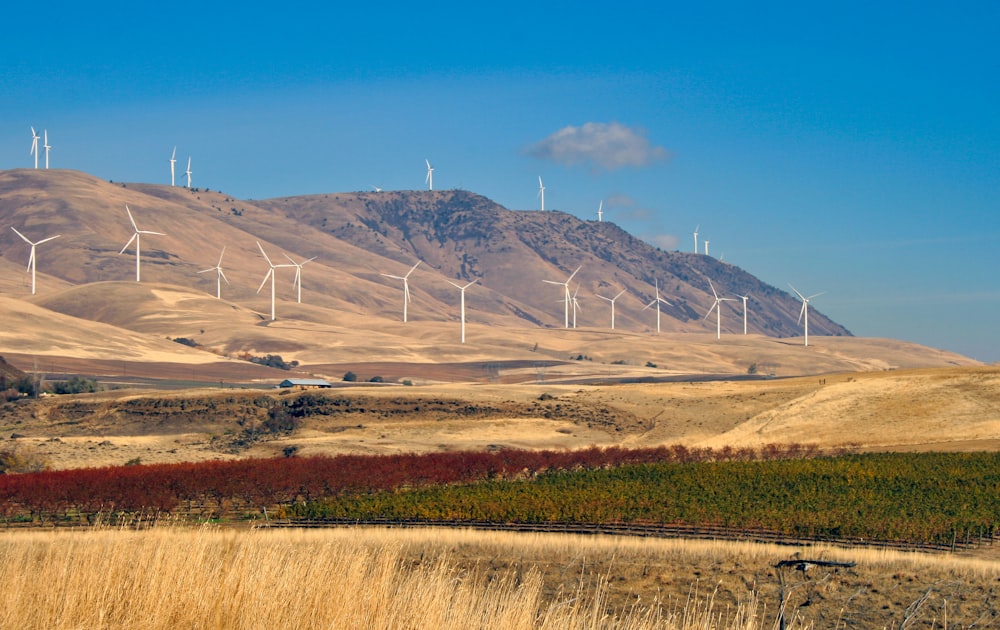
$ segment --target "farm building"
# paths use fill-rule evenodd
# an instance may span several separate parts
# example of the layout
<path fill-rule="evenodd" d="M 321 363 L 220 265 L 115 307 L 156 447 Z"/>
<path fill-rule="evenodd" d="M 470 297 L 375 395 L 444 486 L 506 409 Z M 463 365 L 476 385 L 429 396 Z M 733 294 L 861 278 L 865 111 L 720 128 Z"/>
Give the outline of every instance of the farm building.
<path fill-rule="evenodd" d="M 280 388 L 331 388 L 332 384 L 323 379 L 286 379 L 277 385 Z"/>

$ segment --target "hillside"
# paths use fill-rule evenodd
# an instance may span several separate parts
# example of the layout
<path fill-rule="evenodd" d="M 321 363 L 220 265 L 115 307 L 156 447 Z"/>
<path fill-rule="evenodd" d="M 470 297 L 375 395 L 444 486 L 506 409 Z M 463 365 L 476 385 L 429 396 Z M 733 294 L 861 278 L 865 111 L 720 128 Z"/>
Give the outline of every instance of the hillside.
<path fill-rule="evenodd" d="M 155 185 L 110 183 L 76 171 L 24 169 L 0 172 L 0 224 L 13 226 L 33 240 L 61 235 L 38 248 L 38 293 L 32 297 L 24 267 L 30 247 L 10 230 L 0 230 L 0 297 L 9 307 L 0 347 L 21 369 L 30 369 L 34 357 L 46 357 L 46 372 L 91 369 L 96 377 L 122 373 L 114 361 L 200 366 L 197 380 L 208 382 L 246 379 L 234 356 L 274 354 L 301 362 L 304 372 L 335 379 L 357 364 L 371 365 L 374 374 L 419 382 L 489 379 L 515 382 L 540 379 L 583 382 L 597 379 L 664 378 L 703 374 L 744 376 L 752 367 L 777 376 L 845 371 L 975 364 L 963 356 L 890 340 L 858 339 L 817 311 L 810 311 L 810 348 L 802 348 L 798 300 L 739 268 L 704 255 L 661 251 L 633 237 L 610 222 L 582 221 L 561 212 L 510 211 L 465 190 L 327 194 L 259 201 L 237 200 L 222 192 Z M 704 320 L 711 298 L 709 279 L 722 295 L 751 294 L 747 335 L 743 335 L 742 302 L 726 302 L 722 309 L 723 339 L 716 339 L 714 317 Z M 571 287 L 580 301 L 576 330 L 564 330 L 563 288 L 542 281 L 562 281 L 579 266 Z M 298 302 L 294 267 L 275 268 L 275 321 L 271 321 L 270 287 L 258 241 L 275 265 L 314 259 L 301 267 L 302 301 Z M 447 281 L 478 282 L 466 291 L 468 344 L 458 343 L 458 291 Z M 127 203 L 140 230 L 163 233 L 142 235 L 142 283 L 136 283 L 135 243 L 122 250 L 134 233 L 124 208 Z M 383 274 L 402 275 L 420 260 L 409 279 L 408 323 L 402 323 L 402 283 Z M 662 307 L 661 334 L 656 334 L 656 310 L 643 308 L 655 296 L 655 282 L 671 305 Z M 609 330 L 610 307 L 596 295 L 612 296 L 626 289 L 616 306 L 616 329 Z M 216 264 L 223 249 L 221 299 L 216 299 Z M 176 338 L 190 340 L 198 349 L 171 343 Z"/>
<path fill-rule="evenodd" d="M 713 331 L 715 318 L 703 319 L 712 302 L 709 278 L 722 295 L 752 295 L 748 330 L 780 338 L 800 335 L 799 302 L 788 293 L 763 283 L 737 267 L 703 255 L 661 251 L 631 236 L 610 222 L 582 221 L 562 212 L 513 212 L 466 191 L 422 191 L 317 195 L 252 202 L 234 199 L 220 192 L 143 184 L 111 184 L 75 171 L 14 170 L 0 173 L 0 223 L 15 225 L 32 240 L 60 233 L 60 239 L 39 247 L 39 294 L 70 286 L 103 281 L 131 281 L 135 274 L 134 245 L 118 254 L 133 233 L 124 209 L 128 203 L 141 229 L 166 233 L 142 237 L 143 280 L 215 292 L 215 276 L 196 272 L 214 266 L 223 246 L 227 247 L 222 265 L 231 284 L 223 286 L 223 297 L 268 314 L 268 292 L 255 293 L 268 268 L 254 241 L 260 241 L 275 264 L 317 258 L 303 268 L 303 302 L 350 313 L 398 319 L 401 311 L 401 284 L 380 274 L 402 275 L 418 260 L 424 261 L 411 278 L 412 303 L 409 309 L 414 320 L 455 320 L 456 292 L 445 280 L 479 281 L 468 294 L 469 321 L 562 327 L 561 289 L 542 280 L 562 281 L 579 266 L 572 288 L 580 299 L 579 326 L 605 327 L 609 318 L 609 307 L 595 296 L 627 291 L 617 306 L 616 327 L 640 331 L 655 330 L 655 312 L 642 307 L 654 299 L 654 282 L 672 306 L 663 305 L 661 327 L 664 332 Z M 12 271 L 26 262 L 28 246 L 9 230 L 0 235 L 3 261 Z M 815 311 L 809 317 L 813 335 L 846 335 L 850 332 Z M 723 330 L 742 333 L 742 302 L 723 304 Z M 279 306 L 293 299 L 293 269 L 280 269 L 277 285 Z M 15 294 L 24 292 L 24 281 L 0 287 Z"/>

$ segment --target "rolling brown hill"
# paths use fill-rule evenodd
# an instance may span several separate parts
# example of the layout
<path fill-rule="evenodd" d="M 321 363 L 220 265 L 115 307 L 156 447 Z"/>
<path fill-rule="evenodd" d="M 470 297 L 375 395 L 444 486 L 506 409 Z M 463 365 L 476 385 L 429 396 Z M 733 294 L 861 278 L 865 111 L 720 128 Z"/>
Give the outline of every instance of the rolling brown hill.
<path fill-rule="evenodd" d="M 219 363 L 240 355 L 280 354 L 318 375 L 337 378 L 355 363 L 379 365 L 417 383 L 456 379 L 459 374 L 479 373 L 515 380 L 551 379 L 644 378 L 694 374 L 745 375 L 751 365 L 778 376 L 844 371 L 974 364 L 964 357 L 892 340 L 854 339 L 847 330 L 815 311 L 810 314 L 811 347 L 802 349 L 796 299 L 732 265 L 702 255 L 661 251 L 631 236 L 613 224 L 583 221 L 559 212 L 510 211 L 478 195 L 459 190 L 329 194 L 258 201 L 238 200 L 222 192 L 155 185 L 110 183 L 77 171 L 20 169 L 0 173 L 0 293 L 8 315 L 0 351 L 18 354 L 17 367 L 30 368 L 22 357 L 41 356 L 110 361 L 123 357 L 152 363 L 212 365 L 211 379 L 243 378 Z M 723 340 L 716 340 L 713 321 L 703 321 L 710 302 L 709 278 L 722 294 L 752 294 L 748 335 L 742 335 L 742 303 L 730 302 L 723 307 Z M 303 267 L 303 303 L 297 303 L 292 268 L 276 269 L 276 321 L 270 321 L 269 286 L 260 286 L 268 267 L 257 246 L 258 240 L 275 264 L 317 258 Z M 542 280 L 562 280 L 580 265 L 578 330 L 563 330 L 562 289 Z M 15 226 L 33 241 L 57 234 L 61 237 L 38 248 L 38 295 L 32 296 L 24 266 L 30 248 L 5 226 Z M 119 253 L 132 235 L 126 203 L 141 229 L 165 233 L 142 237 L 142 283 L 135 282 L 135 245 Z M 446 281 L 479 281 L 467 291 L 468 344 L 458 343 L 458 291 Z M 410 278 L 409 323 L 401 322 L 402 284 L 381 274 L 403 275 L 417 260 L 423 261 Z M 662 335 L 655 335 L 655 312 L 642 307 L 653 299 L 655 282 L 673 306 L 663 308 Z M 616 331 L 608 330 L 609 308 L 593 294 L 609 295 L 628 290 L 616 306 Z M 198 273 L 215 265 L 224 246 L 223 268 L 229 281 L 217 300 L 215 272 Z M 198 350 L 170 342 L 180 337 L 196 342 Z M 489 367 L 495 362 L 526 366 L 517 370 Z M 428 367 L 445 363 L 472 367 L 447 370 Z"/>

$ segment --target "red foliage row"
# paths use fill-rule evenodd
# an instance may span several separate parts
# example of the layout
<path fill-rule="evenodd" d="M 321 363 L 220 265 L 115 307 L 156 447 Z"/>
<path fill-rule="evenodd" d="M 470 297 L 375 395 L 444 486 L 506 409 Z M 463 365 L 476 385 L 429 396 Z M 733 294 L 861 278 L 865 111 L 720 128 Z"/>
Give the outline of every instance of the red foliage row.
<path fill-rule="evenodd" d="M 636 449 L 613 447 L 565 451 L 502 450 L 495 452 L 462 452 L 368 456 L 304 457 L 78 469 L 0 476 L 0 514 L 5 518 L 26 513 L 34 519 L 78 514 L 84 516 L 145 511 L 171 512 L 210 502 L 220 507 L 226 502 L 259 508 L 351 493 L 363 493 L 424 485 L 466 483 L 489 478 L 516 478 L 550 470 L 565 470 L 660 462 L 695 462 L 716 460 L 801 458 L 817 455 L 816 447 L 797 445 L 769 445 L 761 449 L 691 449 L 678 445 L 667 447 Z"/>

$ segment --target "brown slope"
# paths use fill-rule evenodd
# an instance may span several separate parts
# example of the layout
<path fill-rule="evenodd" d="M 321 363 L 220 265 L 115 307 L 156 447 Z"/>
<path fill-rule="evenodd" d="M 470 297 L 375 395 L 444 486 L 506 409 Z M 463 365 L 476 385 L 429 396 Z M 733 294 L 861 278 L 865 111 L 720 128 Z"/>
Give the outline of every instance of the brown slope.
<path fill-rule="evenodd" d="M 797 318 L 801 304 L 792 296 L 762 282 L 737 267 L 703 255 L 662 251 L 628 234 L 612 223 L 583 221 L 562 212 L 510 211 L 476 194 L 453 190 L 337 194 L 286 198 L 257 202 L 262 206 L 404 264 L 420 259 L 453 280 L 476 280 L 513 299 L 507 309 L 531 322 L 561 326 L 560 289 L 541 281 L 562 281 L 578 266 L 583 266 L 573 283 L 579 282 L 583 311 L 578 317 L 584 325 L 603 325 L 609 318 L 609 306 L 595 295 L 612 296 L 622 289 L 628 289 L 616 312 L 616 320 L 629 327 L 648 330 L 655 326 L 655 313 L 641 308 L 654 299 L 654 282 L 673 305 L 663 307 L 663 331 L 704 331 L 713 328 L 714 319 L 703 321 L 712 300 L 709 278 L 722 296 L 754 295 L 750 331 L 775 336 L 794 336 L 802 333 Z M 814 335 L 850 335 L 846 329 L 813 310 L 809 321 Z M 742 331 L 742 302 L 723 305 L 723 329 L 730 332 Z M 517 313 L 520 304 L 532 305 L 531 313 Z"/>

